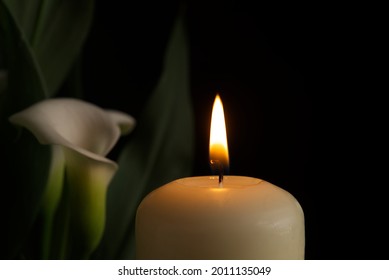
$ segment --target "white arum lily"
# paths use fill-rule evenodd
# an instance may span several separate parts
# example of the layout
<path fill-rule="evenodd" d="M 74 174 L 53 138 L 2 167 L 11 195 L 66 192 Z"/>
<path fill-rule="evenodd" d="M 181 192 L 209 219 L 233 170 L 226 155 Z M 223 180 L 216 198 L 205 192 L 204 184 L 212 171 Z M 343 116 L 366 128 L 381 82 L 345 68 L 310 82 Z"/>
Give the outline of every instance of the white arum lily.
<path fill-rule="evenodd" d="M 47 258 L 51 255 L 49 249 L 51 242 L 51 230 L 54 217 L 60 201 L 66 193 L 67 201 L 67 214 L 70 220 L 69 227 L 69 233 L 66 237 L 66 253 L 62 257 L 68 256 L 77 258 L 88 257 L 98 245 L 102 237 L 105 224 L 105 209 L 107 188 L 117 169 L 117 164 L 106 157 L 118 140 L 121 134 L 129 133 L 135 125 L 135 120 L 127 114 L 117 111 L 105 110 L 90 103 L 78 99 L 66 98 L 57 98 L 53 99 L 47 99 L 11 116 L 10 120 L 13 124 L 24 127 L 34 134 L 41 144 L 52 145 L 52 158 L 47 185 L 42 202 L 42 211 L 46 226 L 44 234 L 43 258 Z"/>

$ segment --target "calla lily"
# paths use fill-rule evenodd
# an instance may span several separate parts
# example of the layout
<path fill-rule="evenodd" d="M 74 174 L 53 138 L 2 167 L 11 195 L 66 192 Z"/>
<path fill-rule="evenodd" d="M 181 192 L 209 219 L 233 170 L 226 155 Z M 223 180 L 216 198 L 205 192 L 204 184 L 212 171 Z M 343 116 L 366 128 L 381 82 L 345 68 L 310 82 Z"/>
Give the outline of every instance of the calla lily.
<path fill-rule="evenodd" d="M 44 236 L 46 243 L 43 256 L 48 258 L 51 236 L 51 230 L 55 213 L 61 200 L 65 193 L 68 200 L 68 213 L 70 220 L 69 226 L 70 230 L 67 239 L 67 256 L 78 258 L 89 256 L 100 242 L 105 227 L 105 209 L 107 188 L 117 169 L 117 164 L 106 157 L 121 135 L 131 132 L 135 124 L 135 120 L 130 116 L 122 112 L 103 109 L 90 103 L 78 99 L 66 98 L 57 98 L 53 99 L 47 99 L 11 116 L 10 121 L 14 124 L 26 128 L 37 138 L 40 143 L 52 146 L 52 158 L 46 190 L 43 197 L 42 206 L 42 213 L 47 225 Z"/>

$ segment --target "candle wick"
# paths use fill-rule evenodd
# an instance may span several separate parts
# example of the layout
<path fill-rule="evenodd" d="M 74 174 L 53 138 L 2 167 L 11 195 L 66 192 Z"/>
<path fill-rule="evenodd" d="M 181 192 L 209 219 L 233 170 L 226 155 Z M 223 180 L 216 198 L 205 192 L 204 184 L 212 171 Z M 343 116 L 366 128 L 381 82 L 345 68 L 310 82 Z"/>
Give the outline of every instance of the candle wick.
<path fill-rule="evenodd" d="M 218 179 L 219 187 L 221 187 L 223 186 L 224 172 L 224 168 L 222 162 L 219 160 L 210 160 L 210 162 L 212 169 L 216 172 L 214 173 L 218 173 Z"/>
<path fill-rule="evenodd" d="M 223 168 L 220 168 L 219 171 L 219 187 L 222 187 L 223 179 Z"/>

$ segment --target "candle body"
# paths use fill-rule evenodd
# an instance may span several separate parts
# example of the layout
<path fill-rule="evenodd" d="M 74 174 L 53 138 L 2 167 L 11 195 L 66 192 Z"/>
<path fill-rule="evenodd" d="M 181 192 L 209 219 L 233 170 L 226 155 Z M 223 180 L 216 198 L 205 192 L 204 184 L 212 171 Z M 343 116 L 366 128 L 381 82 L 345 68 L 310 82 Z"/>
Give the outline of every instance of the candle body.
<path fill-rule="evenodd" d="M 167 184 L 155 190 L 145 197 L 138 209 L 136 219 L 136 259 L 304 259 L 305 236 L 304 223 L 304 216 L 301 206 L 290 193 L 268 182 L 256 178 L 236 176 L 224 176 L 223 187 L 218 187 L 218 177 L 193 177 L 180 179 Z"/>

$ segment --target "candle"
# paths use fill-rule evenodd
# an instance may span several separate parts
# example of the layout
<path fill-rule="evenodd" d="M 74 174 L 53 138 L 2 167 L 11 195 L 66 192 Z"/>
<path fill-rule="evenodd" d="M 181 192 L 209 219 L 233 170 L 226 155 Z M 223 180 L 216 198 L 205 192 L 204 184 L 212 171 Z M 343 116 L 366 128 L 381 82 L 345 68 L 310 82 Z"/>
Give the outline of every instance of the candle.
<path fill-rule="evenodd" d="M 146 196 L 138 207 L 136 219 L 136 259 L 142 259 L 293 259 L 304 259 L 305 235 L 303 210 L 297 200 L 288 192 L 266 181 L 256 178 L 240 176 L 223 176 L 223 171 L 228 163 L 228 149 L 223 108 L 218 95 L 214 104 L 211 125 L 210 150 L 210 159 L 214 166 L 219 171 L 219 176 L 203 176 L 183 178 L 176 180 L 156 189 Z"/>

